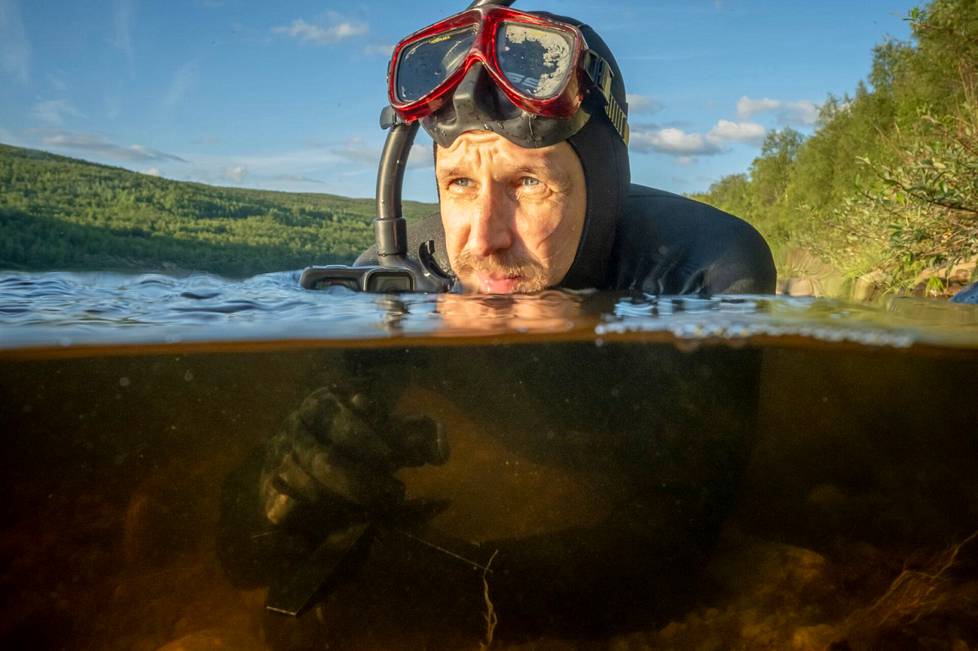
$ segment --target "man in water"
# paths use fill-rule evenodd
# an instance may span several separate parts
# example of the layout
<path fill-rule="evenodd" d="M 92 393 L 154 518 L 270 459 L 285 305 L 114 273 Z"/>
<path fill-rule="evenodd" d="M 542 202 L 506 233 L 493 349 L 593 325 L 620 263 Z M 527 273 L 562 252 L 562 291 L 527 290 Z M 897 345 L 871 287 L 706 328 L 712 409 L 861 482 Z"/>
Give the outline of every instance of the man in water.
<path fill-rule="evenodd" d="M 395 49 L 391 69 L 390 101 L 402 120 L 419 119 L 434 141 L 440 214 L 409 226 L 410 251 L 428 239 L 467 291 L 488 294 L 528 293 L 554 287 L 634 290 L 658 294 L 768 293 L 774 290 L 775 272 L 767 244 L 748 224 L 730 215 L 674 194 L 630 184 L 626 95 L 622 75 L 608 47 L 591 28 L 569 18 L 512 11 L 501 4 L 475 3 L 481 5 L 405 38 Z M 599 516 L 533 535 L 486 542 L 483 550 L 499 550 L 492 579 L 510 622 L 522 620 L 526 630 L 607 630 L 630 615 L 649 616 L 653 582 L 662 588 L 671 572 L 680 574 L 710 544 L 739 473 L 754 412 L 756 367 L 751 356 L 701 358 L 696 366 L 682 352 L 647 349 L 647 364 L 635 364 L 634 350 L 554 349 L 544 363 L 519 350 L 494 349 L 486 368 L 511 374 L 510 380 L 475 379 L 472 394 L 502 431 L 559 431 L 550 436 L 501 439 L 520 461 L 534 460 L 576 476 L 602 506 Z M 254 470 L 242 474 L 243 491 L 225 493 L 225 520 L 254 512 L 256 486 L 260 534 L 227 538 L 220 548 L 231 574 L 280 583 L 312 571 L 302 557 L 317 557 L 315 568 L 363 555 L 366 524 L 389 520 L 403 503 L 404 485 L 392 475 L 396 469 L 448 461 L 448 435 L 435 419 L 393 417 L 393 402 L 405 383 L 403 374 L 377 373 L 377 367 L 402 368 L 407 360 L 381 351 L 351 354 L 343 377 L 312 393 L 268 445 L 257 481 Z M 291 558 L 282 577 L 269 572 L 274 556 Z M 526 381 L 540 397 L 501 390 Z M 501 424 L 518 410 L 527 413 L 511 427 Z M 376 248 L 360 257 L 358 265 L 376 262 Z M 611 392 L 597 404 L 588 399 L 599 388 Z M 426 579 L 397 581 L 398 589 Z M 369 377 L 369 391 L 357 383 Z"/>
<path fill-rule="evenodd" d="M 395 50 L 390 77 L 390 101 L 402 119 L 417 119 L 434 140 L 440 214 L 409 226 L 409 250 L 417 250 L 417 243 L 434 239 L 442 265 L 450 268 L 468 291 L 497 294 L 537 291 L 549 287 L 641 290 L 656 294 L 772 293 L 775 285 L 775 268 L 767 245 L 750 225 L 722 211 L 674 194 L 630 183 L 626 89 L 620 70 L 605 42 L 589 27 L 572 19 L 533 13 L 536 23 L 507 22 L 506 9 L 490 4 L 480 23 L 481 30 L 496 30 L 495 56 L 466 28 L 447 36 L 450 20 L 407 37 Z M 358 264 L 375 263 L 375 248 L 360 257 Z"/>

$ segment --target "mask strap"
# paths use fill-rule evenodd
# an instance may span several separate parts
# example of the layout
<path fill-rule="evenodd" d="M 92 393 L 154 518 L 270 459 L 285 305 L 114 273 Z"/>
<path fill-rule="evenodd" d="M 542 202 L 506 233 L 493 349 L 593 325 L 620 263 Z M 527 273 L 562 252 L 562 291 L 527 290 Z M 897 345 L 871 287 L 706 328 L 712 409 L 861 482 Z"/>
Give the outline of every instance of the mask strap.
<path fill-rule="evenodd" d="M 583 65 L 585 73 L 595 87 L 602 94 L 604 101 L 604 111 L 609 120 L 627 146 L 629 142 L 630 135 L 626 112 L 622 108 L 614 97 L 611 89 L 614 73 L 608 61 L 589 48 L 583 54 Z"/>

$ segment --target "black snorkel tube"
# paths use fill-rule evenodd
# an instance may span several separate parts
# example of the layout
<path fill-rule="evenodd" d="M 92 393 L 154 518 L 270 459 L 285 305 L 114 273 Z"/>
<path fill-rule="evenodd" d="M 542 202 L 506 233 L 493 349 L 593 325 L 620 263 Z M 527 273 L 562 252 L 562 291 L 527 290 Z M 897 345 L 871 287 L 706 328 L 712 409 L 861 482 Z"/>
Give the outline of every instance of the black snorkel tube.
<path fill-rule="evenodd" d="M 376 192 L 377 214 L 375 225 L 378 265 L 360 266 L 332 265 L 305 269 L 300 278 L 300 285 L 305 289 L 324 289 L 339 285 L 355 291 L 378 293 L 422 292 L 440 293 L 451 290 L 455 283 L 454 277 L 443 271 L 434 260 L 434 242 L 430 240 L 420 246 L 417 262 L 407 256 L 406 222 L 402 214 L 401 192 L 407 161 L 420 123 L 416 121 L 410 123 L 402 121 L 391 106 L 386 106 L 381 113 L 381 125 L 388 133 L 379 164 Z"/>
<path fill-rule="evenodd" d="M 377 216 L 375 223 L 378 265 L 364 266 L 331 265 L 304 269 L 299 284 L 306 289 L 323 289 L 340 285 L 351 290 L 380 293 L 423 292 L 438 293 L 452 290 L 456 283 L 455 277 L 440 268 L 434 258 L 434 242 L 430 240 L 420 245 L 417 262 L 407 255 L 406 221 L 403 217 L 401 196 L 407 161 L 419 127 L 419 121 L 404 122 L 390 105 L 382 110 L 380 124 L 388 133 L 379 164 L 376 190 Z M 466 10 L 492 5 L 508 7 L 516 0 L 474 0 Z"/>

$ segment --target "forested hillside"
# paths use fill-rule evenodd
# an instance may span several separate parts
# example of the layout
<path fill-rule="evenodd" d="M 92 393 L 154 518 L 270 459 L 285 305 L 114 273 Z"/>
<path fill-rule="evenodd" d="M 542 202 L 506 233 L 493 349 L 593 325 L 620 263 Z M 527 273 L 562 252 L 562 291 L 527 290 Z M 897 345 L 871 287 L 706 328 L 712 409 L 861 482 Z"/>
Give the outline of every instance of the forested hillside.
<path fill-rule="evenodd" d="M 876 47 L 871 72 L 852 97 L 829 97 L 822 107 L 815 134 L 807 138 L 789 128 L 770 133 L 748 173 L 725 177 L 697 198 L 740 215 L 757 226 L 774 247 L 782 276 L 798 272 L 790 267 L 798 252 L 809 252 L 850 279 L 870 277 L 882 290 L 912 290 L 927 269 L 947 268 L 978 256 L 978 3 L 974 0 L 935 0 L 907 16 L 912 26 L 912 43 L 889 41 Z M 927 290 L 941 291 L 949 280 L 939 275 L 929 278 Z"/>
<path fill-rule="evenodd" d="M 83 269 L 145 271 L 198 270 L 236 276 L 329 263 L 348 263 L 373 242 L 374 201 L 319 194 L 301 194 L 226 188 L 168 180 L 31 150 L 0 145 L 0 269 Z M 433 205 L 405 202 L 405 216 L 411 219 L 435 210 Z"/>

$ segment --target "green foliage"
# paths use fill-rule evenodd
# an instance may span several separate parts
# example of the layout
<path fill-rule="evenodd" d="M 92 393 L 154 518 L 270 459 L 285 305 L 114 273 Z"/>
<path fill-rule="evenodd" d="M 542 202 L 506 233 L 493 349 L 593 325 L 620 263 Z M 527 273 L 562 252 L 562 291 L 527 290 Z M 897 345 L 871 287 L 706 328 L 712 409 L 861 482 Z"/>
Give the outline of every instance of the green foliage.
<path fill-rule="evenodd" d="M 723 179 L 697 198 L 739 215 L 754 224 L 769 239 L 777 259 L 787 259 L 786 251 L 802 249 L 813 253 L 849 278 L 875 272 L 891 290 L 910 290 L 919 271 L 973 258 L 978 252 L 978 110 L 975 89 L 978 84 L 978 3 L 973 0 L 935 0 L 909 13 L 915 43 L 888 41 L 874 48 L 874 60 L 867 84 L 861 83 L 853 97 L 829 97 L 822 106 L 815 133 L 806 140 L 782 130 L 771 133 L 747 176 L 737 175 Z"/>
<path fill-rule="evenodd" d="M 320 194 L 290 193 L 226 188 L 172 181 L 40 152 L 0 145 L 0 269 L 110 269 L 134 271 L 167 270 L 195 270 L 237 276 L 302 267 L 312 264 L 349 263 L 373 242 L 374 201 Z M 436 210 L 435 206 L 405 202 L 405 217 L 412 219 Z"/>
<path fill-rule="evenodd" d="M 896 289 L 910 286 L 920 272 L 926 269 L 949 267 L 978 255 L 978 102 L 967 101 L 953 114 L 938 118 L 923 110 L 917 120 L 906 132 L 898 129 L 885 142 L 888 151 L 883 160 L 859 159 L 872 180 L 840 210 L 835 211 L 830 230 L 824 233 L 807 233 L 807 246 L 827 259 L 833 257 L 842 268 L 856 268 L 854 262 L 846 257 L 870 246 L 884 253 L 872 262 L 874 269 L 883 271 L 888 285 Z M 861 244 L 855 252 L 839 244 L 844 239 L 851 238 L 858 230 Z"/>

